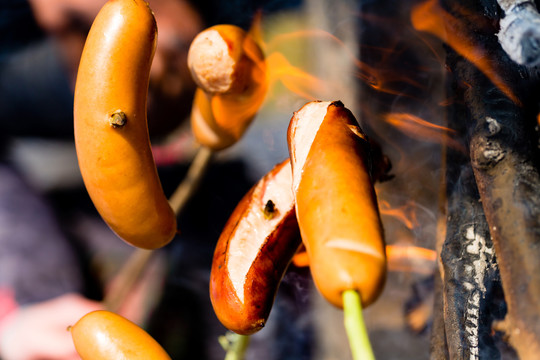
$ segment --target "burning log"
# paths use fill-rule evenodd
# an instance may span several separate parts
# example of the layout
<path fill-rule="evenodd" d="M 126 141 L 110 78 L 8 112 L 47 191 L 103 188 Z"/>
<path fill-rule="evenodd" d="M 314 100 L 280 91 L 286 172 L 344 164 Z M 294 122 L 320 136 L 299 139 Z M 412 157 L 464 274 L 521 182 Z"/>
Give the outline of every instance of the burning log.
<path fill-rule="evenodd" d="M 444 271 L 443 280 L 443 306 L 446 340 L 449 355 L 451 359 L 462 359 L 499 358 L 500 354 L 491 335 L 491 326 L 493 319 L 490 310 L 495 293 L 495 288 L 499 287 L 499 275 L 488 227 L 479 199 L 471 167 L 464 164 L 458 178 L 449 195 L 448 223 L 447 236 L 442 248 L 441 259 Z"/>
<path fill-rule="evenodd" d="M 499 327 L 504 330 L 521 358 L 525 359 L 534 358 L 540 351 L 540 262 L 540 177 L 538 163 L 538 139 L 534 129 L 536 125 L 536 101 L 531 107 L 525 99 L 523 106 L 518 105 L 511 101 L 480 74 L 472 69 L 463 73 L 464 81 L 474 80 L 474 86 L 466 91 L 468 104 L 472 111 L 472 134 L 470 142 L 471 159 L 483 206 L 496 250 L 508 311 L 508 315 Z M 526 90 L 528 85 L 518 77 L 517 69 L 508 69 L 508 73 L 513 75 L 512 80 Z"/>
<path fill-rule="evenodd" d="M 455 87 L 451 95 L 463 102 L 464 107 L 456 103 L 452 107 L 456 111 L 450 115 L 451 128 L 459 131 L 467 138 L 469 153 L 457 161 L 463 165 L 459 167 L 449 159 L 449 172 L 458 183 L 452 187 L 462 193 L 449 192 L 449 219 L 446 241 L 441 254 L 444 270 L 443 279 L 444 323 L 450 358 L 501 357 L 496 348 L 496 338 L 489 338 L 493 320 L 497 330 L 503 330 L 507 339 L 522 359 L 535 358 L 540 350 L 540 193 L 537 122 L 538 99 L 533 98 L 539 79 L 526 68 L 515 63 L 516 55 L 528 57 L 521 63 L 534 64 L 531 53 L 538 50 L 538 41 L 532 36 L 537 30 L 529 34 L 527 41 L 515 30 L 522 26 L 529 26 L 533 18 L 538 16 L 535 5 L 527 1 L 498 1 L 506 16 L 501 22 L 501 31 L 497 40 L 496 29 L 487 22 L 482 24 L 465 14 L 483 14 L 478 2 L 462 0 L 459 4 L 449 1 L 442 1 L 467 30 L 476 46 L 475 53 L 482 54 L 482 62 L 489 66 L 479 69 L 479 62 L 475 56 L 465 59 L 463 54 L 448 50 L 447 65 L 452 72 Z M 498 42 L 504 32 L 523 47 L 513 53 L 505 53 Z M 489 313 L 490 306 L 501 313 Z M 504 320 L 497 321 L 504 314 Z M 476 326 L 469 331 L 471 324 Z"/>
<path fill-rule="evenodd" d="M 521 65 L 531 66 L 536 66 L 540 64 L 540 15 L 533 0 L 498 0 L 498 3 L 505 13 L 505 17 L 500 20 L 500 30 L 497 36 L 502 47 L 510 57 L 517 63 Z"/>
<path fill-rule="evenodd" d="M 447 211 L 446 234 L 442 247 L 440 256 L 442 265 L 440 272 L 441 278 L 436 279 L 435 315 L 433 333 L 431 340 L 431 359 L 467 359 L 500 358 L 496 340 L 492 335 L 492 322 L 501 319 L 500 314 L 491 310 L 494 302 L 500 301 L 501 286 L 499 274 L 488 225 L 483 211 L 469 158 L 461 147 L 447 148 L 446 157 L 446 185 Z M 467 108 L 459 101 L 450 107 L 449 126 L 461 134 L 465 134 L 467 120 L 470 116 Z M 454 61 L 457 57 L 456 53 L 449 52 L 449 66 L 453 69 L 457 66 Z M 460 94 L 460 90 L 452 85 L 451 92 Z"/>

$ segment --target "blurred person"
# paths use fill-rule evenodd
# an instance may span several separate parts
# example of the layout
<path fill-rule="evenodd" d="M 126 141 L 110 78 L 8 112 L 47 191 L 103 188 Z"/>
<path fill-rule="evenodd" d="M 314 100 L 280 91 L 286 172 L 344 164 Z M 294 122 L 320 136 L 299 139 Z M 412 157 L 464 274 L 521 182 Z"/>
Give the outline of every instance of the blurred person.
<path fill-rule="evenodd" d="M 0 88 L 3 98 L 0 102 L 0 131 L 5 136 L 38 136 L 72 138 L 72 114 L 73 92 L 79 60 L 87 33 L 93 20 L 106 0 L 3 0 L 0 6 L 0 27 L 3 38 L 0 42 Z M 150 5 L 155 15 L 158 26 L 158 43 L 151 70 L 148 114 L 151 136 L 163 135 L 175 128 L 189 110 L 194 86 L 186 63 L 188 50 L 192 39 L 202 28 L 202 19 L 186 0 L 150 0 Z M 171 122 L 170 113 L 179 114 Z"/>
<path fill-rule="evenodd" d="M 43 138 L 71 142 L 73 138 L 73 92 L 78 64 L 87 32 L 105 0 L 3 0 L 0 4 L 0 226 L 0 358 L 4 360 L 62 359 L 78 359 L 67 328 L 87 312 L 102 308 L 102 304 L 91 296 L 84 271 L 79 263 L 81 257 L 55 217 L 54 211 L 42 192 L 32 186 L 9 156 L 12 138 Z M 202 19 L 190 4 L 183 0 L 149 0 L 158 24 L 158 43 L 151 72 L 148 114 L 151 137 L 164 136 L 181 123 L 189 111 L 194 87 L 186 63 L 187 53 L 191 40 L 202 28 Z"/>
<path fill-rule="evenodd" d="M 86 35 L 95 16 L 106 0 L 0 0 L 0 360 L 77 359 L 69 334 L 65 329 L 85 313 L 101 307 L 102 290 L 91 283 L 80 252 L 69 233 L 65 235 L 66 219 L 59 219 L 51 202 L 10 159 L 11 138 L 44 138 L 73 142 L 73 92 L 78 64 Z M 199 190 L 182 215 L 182 240 L 171 243 L 165 250 L 168 265 L 163 294 L 147 325 L 148 330 L 165 348 L 173 358 L 223 358 L 223 350 L 215 339 L 225 331 L 215 317 L 208 297 L 208 279 L 215 242 L 231 211 L 253 183 L 253 173 L 242 159 L 213 164 Z M 217 0 L 149 0 L 158 24 L 158 43 L 151 70 L 148 105 L 148 121 L 150 136 L 157 141 L 179 126 L 190 110 L 194 86 L 186 65 L 187 53 L 192 38 L 205 27 L 221 23 L 234 24 L 248 30 L 257 11 L 270 12 L 299 5 L 301 0 L 234 0 L 225 2 Z M 298 308 L 295 290 L 298 286 L 296 282 L 284 285 L 280 291 L 291 294 L 276 301 L 274 314 L 285 313 L 284 320 L 274 322 L 259 341 L 256 337 L 250 346 L 253 352 L 267 354 L 266 358 L 301 359 L 310 343 L 310 331 L 296 331 L 298 324 L 293 324 Z M 185 174 L 188 164 L 182 163 L 178 166 L 159 169 L 165 192 L 171 193 Z M 280 337 L 280 348 L 275 350 L 265 336 Z M 101 222 L 104 229 L 97 230 L 98 236 L 115 237 Z M 70 198 L 68 212 L 79 205 Z"/>

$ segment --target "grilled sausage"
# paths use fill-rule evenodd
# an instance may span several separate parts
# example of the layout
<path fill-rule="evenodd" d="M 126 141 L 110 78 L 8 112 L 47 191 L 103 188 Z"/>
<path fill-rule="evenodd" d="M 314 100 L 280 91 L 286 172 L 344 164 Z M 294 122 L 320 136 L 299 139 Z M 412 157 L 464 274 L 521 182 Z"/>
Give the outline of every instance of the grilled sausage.
<path fill-rule="evenodd" d="M 146 104 L 150 68 L 156 44 L 157 32 L 155 19 L 147 3 L 142 0 L 111 0 L 105 4 L 95 19 L 87 38 L 80 62 L 75 88 L 74 111 L 75 141 L 79 166 L 88 192 L 96 208 L 110 228 L 122 239 L 135 246 L 147 249 L 159 248 L 171 241 L 177 231 L 176 217 L 163 192 L 151 151 L 146 116 Z"/>
<path fill-rule="evenodd" d="M 137 325 L 121 316 L 105 310 L 99 310 L 88 313 L 74 324 L 70 329 L 75 348 L 82 360 L 116 360 L 120 359 L 141 360 L 172 360 L 169 356 L 156 340 L 145 331 Z"/>
<path fill-rule="evenodd" d="M 278 165 L 266 175 L 243 197 L 226 224 L 215 249 L 210 280 L 210 294 L 213 307 L 217 316 L 224 326 L 237 333 L 245 335 L 251 334 L 261 329 L 265 324 L 272 306 L 281 280 L 293 256 L 301 243 L 295 215 L 293 196 L 291 190 L 291 173 L 290 162 L 286 160 Z"/>
<path fill-rule="evenodd" d="M 368 170 L 368 143 L 365 135 L 360 128 L 351 112 L 340 102 L 323 102 L 318 101 L 308 103 L 293 115 L 288 130 L 288 140 L 293 176 L 293 191 L 295 198 L 297 218 L 303 242 L 307 250 L 311 271 L 315 284 L 320 292 L 329 302 L 338 307 L 343 307 L 342 296 L 343 291 L 351 289 L 359 291 L 364 306 L 371 304 L 382 291 L 386 276 L 386 263 L 384 237 L 375 194 Z"/>
<path fill-rule="evenodd" d="M 191 123 L 196 140 L 203 145 L 215 150 L 220 150 L 230 146 L 238 141 L 251 123 L 265 97 L 267 87 L 265 61 L 262 51 L 251 35 L 236 25 L 214 25 L 203 31 L 194 38 L 188 54 L 188 63 L 193 79 L 198 85 L 200 90 L 196 94 L 193 104 Z"/>

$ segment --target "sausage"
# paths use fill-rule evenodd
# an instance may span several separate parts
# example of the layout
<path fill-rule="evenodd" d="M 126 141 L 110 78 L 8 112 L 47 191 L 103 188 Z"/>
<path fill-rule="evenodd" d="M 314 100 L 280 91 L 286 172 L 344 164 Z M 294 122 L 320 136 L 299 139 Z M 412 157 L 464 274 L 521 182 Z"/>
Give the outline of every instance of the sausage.
<path fill-rule="evenodd" d="M 325 299 L 339 308 L 343 308 L 342 293 L 346 290 L 358 290 L 364 307 L 374 302 L 382 291 L 386 276 L 386 262 L 384 236 L 375 194 L 368 170 L 368 141 L 351 112 L 339 101 L 329 102 L 314 101 L 307 104 L 294 114 L 289 125 L 287 134 L 293 177 L 293 190 L 296 206 L 296 214 L 303 242 L 308 254 L 311 272 L 316 286 Z"/>
<path fill-rule="evenodd" d="M 170 357 L 157 341 L 141 328 L 132 322 L 121 316 L 105 310 L 97 310 L 87 314 L 78 320 L 76 324 L 70 327 L 71 336 L 77 352 L 83 360 L 116 360 L 120 359 L 141 360 L 170 360 Z"/>
<path fill-rule="evenodd" d="M 230 146 L 239 140 L 251 123 L 263 101 L 267 90 L 266 68 L 264 54 L 251 35 L 238 26 L 221 24 L 213 26 L 203 31 L 196 36 L 191 45 L 188 54 L 188 66 L 199 89 L 195 96 L 191 118 L 191 123 L 196 140 L 203 145 L 215 150 L 220 150 Z"/>
<path fill-rule="evenodd" d="M 199 143 L 213 150 L 221 150 L 234 144 L 237 140 L 233 135 L 224 130 L 217 124 L 212 111 L 211 104 L 212 97 L 206 93 L 201 88 L 197 88 L 195 92 L 191 115 L 191 126 L 194 137 Z"/>
<path fill-rule="evenodd" d="M 146 104 L 150 69 L 156 45 L 157 31 L 155 19 L 147 3 L 142 0 L 111 0 L 105 4 L 97 16 L 88 35 L 81 58 L 76 83 L 74 98 L 74 136 L 79 166 L 87 190 L 96 208 L 109 227 L 121 238 L 134 246 L 149 249 L 159 248 L 171 241 L 177 231 L 176 217 L 163 192 L 151 151 L 146 116 Z"/>
<path fill-rule="evenodd" d="M 294 201 L 291 189 L 291 170 L 288 159 L 275 167 L 256 184 L 243 198 L 233 212 L 226 224 L 217 243 L 213 259 L 210 280 L 210 295 L 212 304 L 217 317 L 226 328 L 239 334 L 248 335 L 256 332 L 264 326 L 271 310 L 280 282 L 293 256 L 301 244 L 294 208 Z"/>

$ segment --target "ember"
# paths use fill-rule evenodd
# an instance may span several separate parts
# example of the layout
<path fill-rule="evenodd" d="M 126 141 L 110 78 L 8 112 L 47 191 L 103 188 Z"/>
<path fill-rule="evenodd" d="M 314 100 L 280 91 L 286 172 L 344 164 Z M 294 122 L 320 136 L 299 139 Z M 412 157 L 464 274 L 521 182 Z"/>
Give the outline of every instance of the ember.
<path fill-rule="evenodd" d="M 468 1 L 452 2 L 442 1 L 438 6 L 431 2 L 431 9 L 437 6 L 446 36 L 428 26 L 419 27 L 447 40 L 448 47 L 446 63 L 453 76 L 449 76 L 449 91 L 457 100 L 449 107 L 448 118 L 449 126 L 458 132 L 468 150 L 464 155 L 451 150 L 447 154 L 447 177 L 448 217 L 446 237 L 441 254 L 442 266 L 442 292 L 438 311 L 443 311 L 444 332 L 440 327 L 434 335 L 433 349 L 438 354 L 448 353 L 451 358 L 464 357 L 472 359 L 500 357 L 505 350 L 500 338 L 506 338 L 520 357 L 524 359 L 535 358 L 540 350 L 538 270 L 539 266 L 537 249 L 540 239 L 538 229 L 540 225 L 538 157 L 536 118 L 538 113 L 538 100 L 529 95 L 538 91 L 538 79 L 534 71 L 515 62 L 533 64 L 538 60 L 531 47 L 524 47 L 522 51 L 536 58 L 524 61 L 515 53 L 508 53 L 506 31 L 514 32 L 515 37 L 527 43 L 517 29 L 509 30 L 508 22 L 528 28 L 537 21 L 538 14 L 533 15 L 535 6 L 531 2 L 513 1 L 499 1 L 508 18 L 499 11 L 489 11 L 498 5 Z M 497 37 L 496 21 L 500 21 L 499 43 Z M 531 32 L 529 40 L 534 42 L 535 35 Z M 453 36 L 460 33 L 459 39 Z"/>

